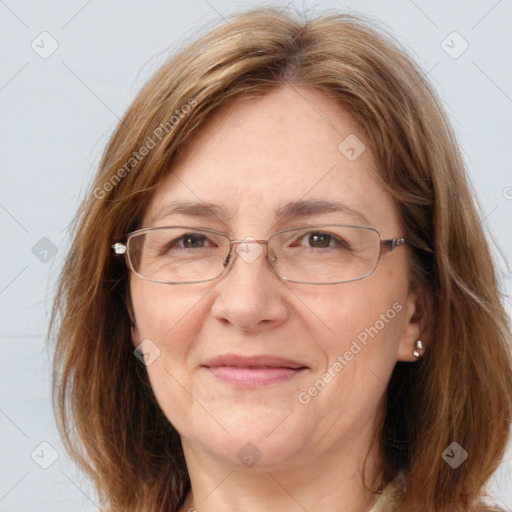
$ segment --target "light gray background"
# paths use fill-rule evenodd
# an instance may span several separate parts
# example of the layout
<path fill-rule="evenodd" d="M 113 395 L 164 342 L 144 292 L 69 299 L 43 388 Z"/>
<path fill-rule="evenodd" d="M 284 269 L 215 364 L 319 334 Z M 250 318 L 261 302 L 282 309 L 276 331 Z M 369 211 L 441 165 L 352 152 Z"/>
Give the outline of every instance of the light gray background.
<path fill-rule="evenodd" d="M 93 490 L 69 461 L 58 439 L 50 403 L 50 357 L 43 349 L 55 280 L 67 246 L 68 226 L 87 187 L 112 129 L 142 85 L 168 54 L 199 33 L 207 22 L 223 22 L 222 17 L 237 9 L 257 5 L 255 1 L 187 0 L 182 2 L 73 0 L 69 2 L 8 0 L 0 3 L 0 37 L 2 61 L 0 68 L 0 139 L 1 143 L 0 222 L 2 238 L 0 285 L 1 322 L 0 327 L 0 429 L 1 435 L 0 512 L 98 511 Z M 300 2 L 293 3 L 300 10 L 330 8 L 350 9 L 376 17 L 392 31 L 418 61 L 441 96 L 458 135 L 480 201 L 483 223 L 493 237 L 504 289 L 511 292 L 511 258 L 510 221 L 512 217 L 512 57 L 512 2 L 508 0 L 449 1 L 442 0 L 350 1 Z M 512 510 L 511 451 L 492 484 L 491 493 L 502 507 Z M 45 59 L 40 56 L 51 49 L 52 40 L 43 33 L 47 31 L 59 47 Z M 57 459 L 47 470 L 39 466 L 50 464 L 57 454 Z M 466 43 L 470 47 L 455 59 Z"/>

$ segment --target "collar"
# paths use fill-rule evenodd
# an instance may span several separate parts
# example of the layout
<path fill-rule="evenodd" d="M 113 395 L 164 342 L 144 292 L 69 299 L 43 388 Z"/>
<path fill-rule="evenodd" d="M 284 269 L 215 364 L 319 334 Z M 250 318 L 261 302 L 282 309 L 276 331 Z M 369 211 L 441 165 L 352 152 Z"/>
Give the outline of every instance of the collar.
<path fill-rule="evenodd" d="M 403 473 L 399 473 L 395 479 L 386 485 L 381 495 L 369 512 L 398 512 L 400 503 L 404 490 L 405 478 Z"/>

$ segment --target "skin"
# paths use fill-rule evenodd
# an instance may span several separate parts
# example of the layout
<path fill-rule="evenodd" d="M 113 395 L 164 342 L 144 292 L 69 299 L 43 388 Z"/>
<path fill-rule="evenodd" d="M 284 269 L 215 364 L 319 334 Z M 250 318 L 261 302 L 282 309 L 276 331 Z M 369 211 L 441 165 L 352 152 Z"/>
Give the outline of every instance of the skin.
<path fill-rule="evenodd" d="M 366 454 L 365 479 L 376 490 L 381 482 L 381 456 L 374 435 L 383 411 L 383 396 L 396 361 L 413 361 L 414 342 L 423 335 L 422 294 L 410 292 L 407 273 L 409 248 L 403 247 L 382 256 L 376 271 L 369 277 L 355 282 L 324 286 L 282 282 L 271 269 L 264 252 L 250 264 L 238 256 L 220 279 L 202 284 L 170 285 L 148 282 L 132 274 L 130 285 L 136 323 L 133 338 L 135 347 L 148 338 L 160 349 L 160 355 L 147 369 L 152 387 L 164 414 L 180 433 L 192 487 L 181 512 L 193 507 L 200 512 L 285 510 L 364 512 L 370 508 L 377 497 L 363 490 L 361 475 Z M 340 200 L 365 216 L 383 239 L 404 236 L 397 208 L 388 192 L 382 187 L 373 156 L 368 148 L 354 161 L 349 161 L 337 148 L 350 133 L 365 141 L 352 115 L 319 90 L 284 85 L 269 94 L 223 107 L 194 137 L 182 153 L 171 175 L 156 189 L 143 220 L 143 227 L 179 224 L 212 228 L 229 234 L 232 239 L 266 239 L 277 230 L 309 223 L 362 223 L 349 214 L 331 213 L 277 222 L 273 212 L 283 204 L 301 199 Z M 206 359 L 227 353 L 245 355 L 270 354 L 303 362 L 308 368 L 291 380 L 251 388 L 229 385 L 200 366 Z M 347 351 L 358 334 L 374 324 L 397 303 L 402 309 L 348 362 L 308 404 L 298 403 L 297 394 L 306 391 Z M 162 209 L 178 200 L 213 202 L 225 210 L 222 216 L 197 217 L 180 214 L 161 217 Z M 246 467 L 236 454 L 249 441 L 263 456 L 252 468 Z"/>

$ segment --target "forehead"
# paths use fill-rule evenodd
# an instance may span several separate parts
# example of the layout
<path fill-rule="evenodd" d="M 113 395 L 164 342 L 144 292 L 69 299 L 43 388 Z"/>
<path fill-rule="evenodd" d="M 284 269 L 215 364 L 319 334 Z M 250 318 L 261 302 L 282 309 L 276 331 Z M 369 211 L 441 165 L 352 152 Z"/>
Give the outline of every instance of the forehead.
<path fill-rule="evenodd" d="M 168 177 L 156 190 L 146 213 L 144 225 L 153 225 L 177 203 L 196 203 L 211 206 L 211 217 L 226 223 L 257 226 L 276 221 L 286 208 L 297 201 L 319 203 L 340 203 L 347 213 L 349 209 L 358 212 L 378 229 L 388 225 L 399 226 L 398 213 L 388 192 L 383 188 L 376 164 L 356 121 L 350 113 L 323 92 L 315 89 L 286 85 L 264 96 L 238 101 L 222 108 L 193 136 L 175 164 Z"/>

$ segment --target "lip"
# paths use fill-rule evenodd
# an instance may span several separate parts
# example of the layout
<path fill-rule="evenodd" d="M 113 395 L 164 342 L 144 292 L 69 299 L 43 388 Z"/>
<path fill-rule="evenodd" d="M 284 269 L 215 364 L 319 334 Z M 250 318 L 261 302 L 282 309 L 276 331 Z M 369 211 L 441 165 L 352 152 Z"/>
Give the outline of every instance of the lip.
<path fill-rule="evenodd" d="M 249 387 L 256 387 L 269 385 L 290 380 L 300 375 L 309 368 L 301 362 L 295 360 L 287 359 L 271 355 L 265 355 L 243 356 L 232 354 L 227 354 L 210 359 L 204 362 L 201 366 L 211 373 L 214 377 L 224 382 L 238 386 Z"/>

